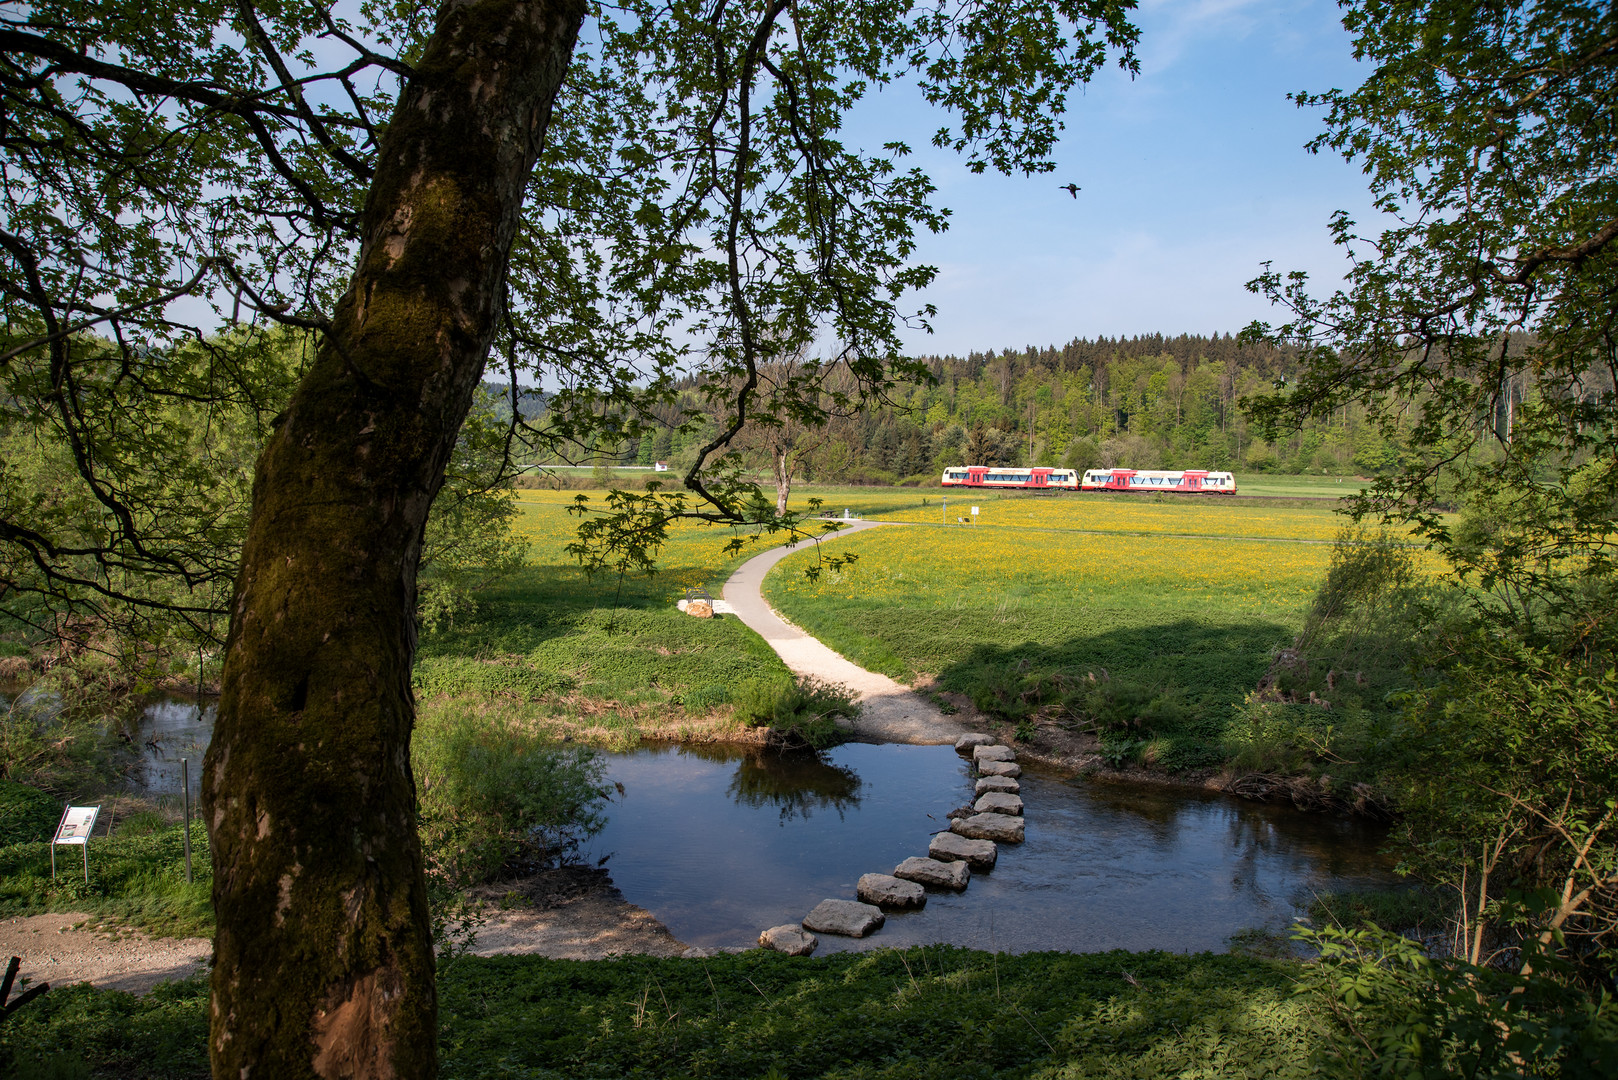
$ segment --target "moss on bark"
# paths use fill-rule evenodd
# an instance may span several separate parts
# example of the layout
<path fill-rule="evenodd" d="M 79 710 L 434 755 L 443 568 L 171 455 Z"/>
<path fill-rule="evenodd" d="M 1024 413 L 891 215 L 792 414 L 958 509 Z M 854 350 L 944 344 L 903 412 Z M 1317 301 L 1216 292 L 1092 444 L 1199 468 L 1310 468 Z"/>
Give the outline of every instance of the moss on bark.
<path fill-rule="evenodd" d="M 358 268 L 316 359 L 257 466 L 252 519 L 234 599 L 218 722 L 206 764 L 204 803 L 214 849 L 217 925 L 209 1049 L 215 1076 L 430 1077 L 436 1073 L 434 967 L 409 761 L 415 582 L 424 522 L 487 356 L 525 185 L 584 11 L 580 0 L 489 0 L 447 5 L 383 140 L 366 208 Z"/>

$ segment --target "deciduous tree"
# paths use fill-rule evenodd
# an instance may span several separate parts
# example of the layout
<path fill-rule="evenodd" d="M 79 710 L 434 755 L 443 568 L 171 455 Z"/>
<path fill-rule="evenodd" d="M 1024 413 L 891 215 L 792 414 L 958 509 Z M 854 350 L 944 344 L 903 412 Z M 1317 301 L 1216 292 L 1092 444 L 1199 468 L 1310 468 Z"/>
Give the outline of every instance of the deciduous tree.
<path fill-rule="evenodd" d="M 156 441 L 146 407 L 152 398 L 245 392 L 236 350 L 219 350 L 195 380 L 168 362 L 177 341 L 202 337 L 210 319 L 313 329 L 319 348 L 256 467 L 250 525 L 232 600 L 223 698 L 205 780 L 218 916 L 209 1047 L 216 1076 L 430 1076 L 435 1071 L 433 969 L 410 772 L 412 621 L 424 522 L 491 349 L 509 372 L 549 383 L 552 425 L 535 431 L 513 407 L 514 436 L 590 446 L 641 433 L 681 372 L 702 371 L 715 432 L 685 479 L 702 517 L 745 521 L 757 503 L 736 487 L 710 484 L 702 467 L 757 413 L 787 415 L 803 403 L 759 395 L 759 368 L 824 333 L 857 396 L 919 372 L 899 350 L 900 300 L 933 275 L 913 262 L 915 229 L 945 227 L 926 175 L 900 165 L 910 148 L 898 138 L 869 155 L 842 143 L 843 115 L 873 88 L 907 76 L 953 117 L 933 140 L 963 153 L 973 170 L 1045 171 L 1068 91 L 1113 55 L 1133 65 L 1129 0 L 845 4 L 767 0 L 588 6 L 579 0 L 450 0 L 438 8 L 363 3 L 347 16 L 324 5 L 74 0 L 0 13 L 4 370 L 36 377 L 74 452 L 76 474 L 118 524 L 89 551 L 66 553 L 1 521 L 7 544 L 31 545 L 41 574 L 73 558 L 138 560 L 152 574 L 195 575 L 207 553 L 144 535 L 137 490 L 119 480 L 124 450 L 91 405 Z"/>

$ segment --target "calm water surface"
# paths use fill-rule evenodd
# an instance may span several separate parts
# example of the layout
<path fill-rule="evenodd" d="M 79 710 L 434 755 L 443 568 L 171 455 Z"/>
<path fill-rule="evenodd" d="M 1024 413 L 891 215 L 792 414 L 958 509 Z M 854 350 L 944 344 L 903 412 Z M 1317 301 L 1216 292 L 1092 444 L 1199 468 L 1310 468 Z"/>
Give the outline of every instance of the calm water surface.
<path fill-rule="evenodd" d="M 861 942 L 821 935 L 822 951 L 940 942 L 1001 951 L 1220 950 L 1234 932 L 1258 927 L 1285 928 L 1316 891 L 1392 882 L 1388 862 L 1375 852 L 1383 834 L 1368 825 L 1248 803 L 1211 793 L 1081 781 L 1025 772 L 1021 783 L 1028 828 L 1024 845 L 1001 845 L 997 867 L 960 894 L 933 892 L 922 912 L 889 915 L 884 929 Z M 925 855 L 930 834 L 948 827 L 947 811 L 972 799 L 970 766 L 949 747 L 849 744 L 814 758 L 787 759 L 729 748 L 659 746 L 610 757 L 610 778 L 624 785 L 607 827 L 590 844 L 628 900 L 650 910 L 682 941 L 708 946 L 752 944 L 763 927 L 797 920 L 826 897 L 852 898 L 861 873 L 888 873 L 908 855 Z"/>
<path fill-rule="evenodd" d="M 1001 845 L 997 867 L 960 894 L 932 891 L 922 912 L 889 915 L 880 932 L 859 942 L 821 934 L 821 952 L 940 942 L 998 951 L 1221 950 L 1239 930 L 1286 927 L 1316 891 L 1383 885 L 1396 881 L 1378 849 L 1384 834 L 1374 826 L 1183 789 L 1091 782 L 1032 771 L 1021 778 L 1027 825 L 1024 845 Z M 814 755 L 782 756 L 750 748 L 654 745 L 607 757 L 609 779 L 623 786 L 609 808 L 609 824 L 582 852 L 589 861 L 603 860 L 626 899 L 649 910 L 683 942 L 707 946 L 752 945 L 763 927 L 800 920 L 821 898 L 852 898 L 861 873 L 889 873 L 904 857 L 926 855 L 930 834 L 948 828 L 947 812 L 974 797 L 970 765 L 951 748 L 853 743 Z M 147 794 L 179 796 L 181 758 L 189 758 L 193 799 L 200 795 L 201 763 L 213 722 L 213 708 L 175 697 L 148 706 L 139 724 L 129 787 Z"/>

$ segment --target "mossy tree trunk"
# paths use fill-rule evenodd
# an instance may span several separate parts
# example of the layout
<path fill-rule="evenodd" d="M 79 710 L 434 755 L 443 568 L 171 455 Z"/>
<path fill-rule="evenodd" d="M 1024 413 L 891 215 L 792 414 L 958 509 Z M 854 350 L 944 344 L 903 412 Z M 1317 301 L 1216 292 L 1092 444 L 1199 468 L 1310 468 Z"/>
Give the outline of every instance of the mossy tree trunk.
<path fill-rule="evenodd" d="M 213 846 L 217 927 L 209 1054 L 217 1077 L 430 1077 L 436 1073 L 434 964 L 409 754 L 416 575 L 424 522 L 481 373 L 493 333 L 524 190 L 584 13 L 582 0 L 450 0 L 383 137 L 365 211 L 359 264 L 314 362 L 257 465 L 252 520 L 233 601 L 219 716 L 206 764 L 204 803 Z"/>

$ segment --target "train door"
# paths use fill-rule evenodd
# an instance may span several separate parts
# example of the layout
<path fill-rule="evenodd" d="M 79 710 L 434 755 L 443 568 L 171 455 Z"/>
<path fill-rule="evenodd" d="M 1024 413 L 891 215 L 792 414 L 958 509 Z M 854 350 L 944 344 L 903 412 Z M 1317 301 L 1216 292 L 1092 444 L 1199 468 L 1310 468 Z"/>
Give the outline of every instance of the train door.
<path fill-rule="evenodd" d="M 971 486 L 980 486 L 984 484 L 988 471 L 988 467 L 984 466 L 974 466 L 968 468 L 966 483 Z"/>

